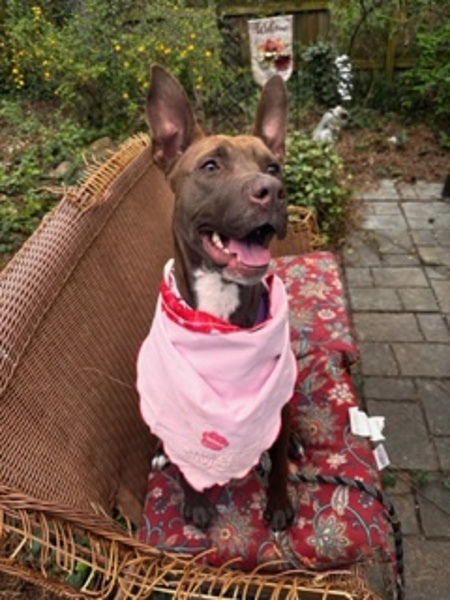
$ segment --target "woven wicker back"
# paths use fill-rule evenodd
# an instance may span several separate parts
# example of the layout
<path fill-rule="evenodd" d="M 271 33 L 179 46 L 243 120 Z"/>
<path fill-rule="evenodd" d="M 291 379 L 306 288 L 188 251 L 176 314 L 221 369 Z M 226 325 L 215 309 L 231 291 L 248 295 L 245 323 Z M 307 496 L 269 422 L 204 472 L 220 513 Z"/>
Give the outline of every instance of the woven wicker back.
<path fill-rule="evenodd" d="M 150 325 L 163 264 L 171 254 L 170 220 L 172 209 L 172 196 L 160 171 L 153 166 L 145 137 L 133 140 L 74 192 L 68 193 L 3 273 L 1 278 L 0 357 L 1 426 L 0 431 L 0 481 L 35 497 L 82 510 L 109 510 L 118 503 L 132 519 L 138 519 L 148 474 L 151 445 L 147 429 L 140 420 L 135 389 L 135 358 L 140 344 Z"/>

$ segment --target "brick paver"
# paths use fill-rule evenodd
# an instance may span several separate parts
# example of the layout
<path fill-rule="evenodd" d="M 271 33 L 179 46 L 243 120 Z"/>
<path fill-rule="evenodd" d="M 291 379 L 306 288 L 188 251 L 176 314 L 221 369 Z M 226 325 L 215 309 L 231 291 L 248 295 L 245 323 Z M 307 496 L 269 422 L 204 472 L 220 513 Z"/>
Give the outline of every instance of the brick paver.
<path fill-rule="evenodd" d="M 423 492 L 417 495 L 423 530 L 426 536 L 433 537 L 450 537 L 450 514 L 448 502 L 449 495 L 449 491 L 445 484 L 438 480 L 427 483 Z"/>
<path fill-rule="evenodd" d="M 450 281 L 431 280 L 431 285 L 435 293 L 441 308 L 444 313 L 450 313 Z"/>
<path fill-rule="evenodd" d="M 422 246 L 418 247 L 419 256 L 422 262 L 427 265 L 434 266 L 443 266 L 450 267 L 450 246 L 440 246 Z"/>
<path fill-rule="evenodd" d="M 402 214 L 392 215 L 382 214 L 374 215 L 369 215 L 365 220 L 363 227 L 364 229 L 373 230 L 404 230 L 406 227 L 406 223 L 404 218 Z"/>
<path fill-rule="evenodd" d="M 387 342 L 413 342 L 422 341 L 423 337 L 420 331 L 414 314 L 410 313 L 403 313 L 399 314 L 385 313 L 355 312 L 353 319 L 360 341 Z"/>
<path fill-rule="evenodd" d="M 439 309 L 434 295 L 431 289 L 425 288 L 404 288 L 397 291 L 405 309 L 409 311 L 426 312 L 430 313 L 439 311 Z"/>
<path fill-rule="evenodd" d="M 365 219 L 360 230 L 351 236 L 343 253 L 344 266 L 352 317 L 361 349 L 361 362 L 359 369 L 363 390 L 363 404 L 370 413 L 386 417 L 386 447 L 390 456 L 395 485 L 390 492 L 402 520 L 406 554 L 407 598 L 414 600 L 442 599 L 450 597 L 450 577 L 447 564 L 450 553 L 450 203 L 440 200 L 442 184 L 422 182 L 411 184 L 382 180 L 378 188 L 362 195 Z"/>
<path fill-rule="evenodd" d="M 415 400 L 417 396 L 416 386 L 413 380 L 404 377 L 400 378 L 388 377 L 367 377 L 365 380 L 364 390 L 366 398 L 373 399 L 406 400 Z"/>
<path fill-rule="evenodd" d="M 450 348 L 447 344 L 427 343 L 401 344 L 393 343 L 392 347 L 400 368 L 400 374 L 408 376 L 445 378 L 450 376 Z"/>
<path fill-rule="evenodd" d="M 398 469 L 423 470 L 433 471 L 438 469 L 437 457 L 433 447 L 429 442 L 429 436 L 419 403 L 397 401 L 393 402 L 381 400 L 372 400 L 367 402 L 368 411 L 374 415 L 382 415 L 386 417 L 385 435 L 387 439 L 386 446 L 393 465 Z"/>
<path fill-rule="evenodd" d="M 441 314 L 418 314 L 417 317 L 420 327 L 426 340 L 430 342 L 439 342 L 450 343 L 450 331 L 448 327 L 447 322 Z"/>
<path fill-rule="evenodd" d="M 362 198 L 367 202 L 376 201 L 398 201 L 400 197 L 399 193 L 395 184 L 391 179 L 381 179 L 378 187 L 370 190 L 363 194 Z"/>
<path fill-rule="evenodd" d="M 438 459 L 440 464 L 440 468 L 446 472 L 450 472 L 450 435 L 445 437 L 438 437 L 435 439 L 435 443 L 438 455 Z"/>
<path fill-rule="evenodd" d="M 449 585 L 448 564 L 448 551 L 449 553 L 448 541 L 440 539 L 429 539 L 424 536 L 408 536 L 405 541 L 405 556 L 407 587 L 407 596 L 408 600 L 444 600 L 448 598 Z"/>
<path fill-rule="evenodd" d="M 385 287 L 401 288 L 402 287 L 428 287 L 428 282 L 423 271 L 420 267 L 378 267 L 372 269 L 374 280 L 376 286 Z"/>
<path fill-rule="evenodd" d="M 402 310 L 402 305 L 399 296 L 395 290 L 387 288 L 361 288 L 351 287 L 349 291 L 351 307 L 356 311 L 398 311 Z"/>
<path fill-rule="evenodd" d="M 393 230 L 382 230 L 366 232 L 369 238 L 378 249 L 381 259 L 383 259 L 385 254 L 407 254 L 414 251 L 414 247 L 411 235 L 408 231 L 397 229 Z"/>
<path fill-rule="evenodd" d="M 389 344 L 383 343 L 360 342 L 361 362 L 361 368 L 363 375 L 384 376 L 397 375 L 399 372 L 394 354 Z"/>
<path fill-rule="evenodd" d="M 419 379 L 417 382 L 418 391 L 423 404 L 428 421 L 431 433 L 437 436 L 450 436 L 450 379 L 446 380 L 445 379 L 433 380 Z"/>

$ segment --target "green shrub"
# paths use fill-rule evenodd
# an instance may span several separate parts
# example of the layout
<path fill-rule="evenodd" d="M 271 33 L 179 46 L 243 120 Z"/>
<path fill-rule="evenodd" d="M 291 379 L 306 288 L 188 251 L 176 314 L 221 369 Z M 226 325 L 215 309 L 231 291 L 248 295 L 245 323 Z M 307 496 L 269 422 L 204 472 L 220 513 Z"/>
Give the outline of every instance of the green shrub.
<path fill-rule="evenodd" d="M 65 176 L 63 184 L 74 184 L 84 166 L 83 153 L 88 143 L 96 136 L 96 132 L 82 130 L 78 124 L 57 114 L 42 112 L 39 116 L 16 102 L 3 101 L 0 106 L 0 127 L 11 139 L 9 147 L 5 145 L 2 149 L 6 155 L 0 163 L 0 253 L 14 251 L 35 228 L 43 216 L 54 205 L 57 195 L 48 190 L 56 183 L 49 179 L 49 173 L 63 161 L 69 161 L 71 166 Z"/>
<path fill-rule="evenodd" d="M 329 108 L 339 104 L 341 100 L 338 90 L 339 78 L 339 73 L 335 65 L 336 53 L 332 45 L 324 42 L 320 42 L 310 46 L 302 53 L 302 58 L 304 65 L 300 75 L 300 84 L 303 94 L 310 98 L 314 102 Z"/>
<path fill-rule="evenodd" d="M 310 208 L 317 218 L 320 230 L 324 237 L 325 242 L 335 245 L 339 245 L 349 219 L 350 203 L 350 192 L 344 183 L 344 172 L 343 163 L 332 144 L 314 142 L 310 137 L 296 131 L 288 137 L 286 159 L 284 169 L 284 177 L 290 204 Z"/>
<path fill-rule="evenodd" d="M 406 3 L 395 0 L 362 0 L 358 3 L 345 0 L 337 0 L 330 3 L 332 37 L 339 51 L 349 53 L 351 58 L 365 61 L 369 65 L 385 65 L 387 69 L 377 72 L 374 68 L 359 72 L 355 87 L 355 98 L 369 107 L 384 111 L 398 111 L 402 109 L 409 115 L 417 116 L 417 110 L 425 111 L 419 116 L 438 120 L 440 125 L 450 122 L 450 7 L 449 0 L 410 0 Z M 395 72 L 394 68 L 396 61 L 413 65 L 403 73 Z"/>
<path fill-rule="evenodd" d="M 443 20 L 433 29 L 423 27 L 417 36 L 418 40 L 419 57 L 417 64 L 403 76 L 403 80 L 409 88 L 409 93 L 403 97 L 402 102 L 403 108 L 407 110 L 413 110 L 417 108 L 428 111 L 441 122 L 446 125 L 449 132 L 450 114 L 450 13 L 448 18 Z"/>
<path fill-rule="evenodd" d="M 51 3 L 46 2 L 41 6 L 38 2 L 24 10 L 24 5 L 13 0 L 7 0 L 7 14 L 5 22 L 7 56 L 10 66 L 7 81 L 9 87 L 34 98 L 54 97 L 67 112 L 91 126 L 103 126 L 121 119 L 129 121 L 142 120 L 143 99 L 148 83 L 149 65 L 154 62 L 162 64 L 178 77 L 200 106 L 211 101 L 221 88 L 225 75 L 220 68 L 219 55 L 221 39 L 213 3 L 199 9 L 188 8 L 183 0 L 161 0 L 154 2 L 143 0 L 85 0 L 79 3 L 71 3 L 74 8 L 56 16 Z"/>

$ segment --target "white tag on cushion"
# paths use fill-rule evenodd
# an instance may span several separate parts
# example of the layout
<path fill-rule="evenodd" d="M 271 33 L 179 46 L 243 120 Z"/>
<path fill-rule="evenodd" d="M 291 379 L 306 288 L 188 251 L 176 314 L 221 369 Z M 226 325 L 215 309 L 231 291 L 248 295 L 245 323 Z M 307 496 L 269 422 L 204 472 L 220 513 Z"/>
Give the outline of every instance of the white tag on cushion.
<path fill-rule="evenodd" d="M 379 443 L 373 451 L 373 453 L 378 470 L 380 471 L 390 465 L 390 461 L 386 450 L 383 444 Z"/>
<path fill-rule="evenodd" d="M 381 416 L 368 417 L 366 413 L 360 410 L 356 407 L 350 407 L 349 412 L 350 424 L 351 430 L 354 435 L 358 435 L 362 437 L 369 437 L 374 442 L 383 441 L 385 438 L 382 433 L 385 422 L 385 418 Z"/>

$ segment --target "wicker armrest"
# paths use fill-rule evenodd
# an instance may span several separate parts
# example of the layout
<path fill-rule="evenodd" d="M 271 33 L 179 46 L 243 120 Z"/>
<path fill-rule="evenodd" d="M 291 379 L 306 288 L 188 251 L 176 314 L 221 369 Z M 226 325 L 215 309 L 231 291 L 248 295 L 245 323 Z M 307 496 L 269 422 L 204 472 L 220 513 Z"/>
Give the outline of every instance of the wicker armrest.
<path fill-rule="evenodd" d="M 152 165 L 147 137 L 133 139 L 75 190 L 70 190 L 3 272 L 0 279 L 2 306 L 0 314 L 0 387 L 2 411 L 0 481 L 35 497 L 86 511 L 101 510 L 109 514 L 116 504 L 132 519 L 139 519 L 148 470 L 151 445 L 147 429 L 141 422 L 134 385 L 136 352 L 150 325 L 163 265 L 171 253 L 170 221 L 172 208 L 172 195 L 160 171 Z"/>
<path fill-rule="evenodd" d="M 203 563 L 202 556 L 192 557 L 178 553 L 161 552 L 130 537 L 109 519 L 58 507 L 51 503 L 40 502 L 0 485 L 0 529 L 6 533 L 5 551 L 0 556 L 0 570 L 71 598 L 92 598 L 122 600 L 152 598 L 155 592 L 161 592 L 166 598 L 235 598 L 252 600 L 256 598 L 278 599 L 291 597 L 313 600 L 382 600 L 369 586 L 366 566 L 362 565 L 321 573 L 299 569 L 278 573 L 262 572 L 258 569 L 247 574 L 232 568 L 232 561 L 224 567 L 212 567 Z M 89 575 L 76 589 L 66 579 L 81 563 Z"/>

